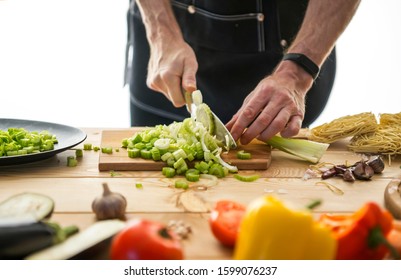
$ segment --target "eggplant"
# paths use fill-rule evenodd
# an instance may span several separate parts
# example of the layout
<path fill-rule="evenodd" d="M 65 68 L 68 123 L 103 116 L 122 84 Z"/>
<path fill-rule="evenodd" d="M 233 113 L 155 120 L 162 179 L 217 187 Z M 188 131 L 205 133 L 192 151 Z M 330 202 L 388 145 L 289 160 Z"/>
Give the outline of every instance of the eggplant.
<path fill-rule="evenodd" d="M 41 250 L 58 243 L 62 242 L 71 235 L 78 232 L 78 228 L 73 226 L 62 228 L 57 224 L 48 221 L 54 210 L 54 201 L 49 197 L 41 194 L 33 193 L 22 193 L 13 196 L 0 203 L 0 259 L 22 259 L 35 252 Z"/>
<path fill-rule="evenodd" d="M 36 251 L 43 249 L 52 245 L 56 234 L 55 229 L 48 225 L 42 222 L 38 222 L 29 224 L 13 226 L 0 226 L 0 259 L 14 259 L 22 259 L 26 256 Z"/>
<path fill-rule="evenodd" d="M 33 223 L 13 225 L 6 225 L 0 226 L 0 259 L 7 259 L 9 260 L 22 259 L 31 254 L 56 244 L 62 243 L 64 241 L 70 236 L 78 232 L 78 228 L 75 226 L 69 226 L 62 229 L 58 224 L 50 222 L 43 222 L 41 221 Z"/>

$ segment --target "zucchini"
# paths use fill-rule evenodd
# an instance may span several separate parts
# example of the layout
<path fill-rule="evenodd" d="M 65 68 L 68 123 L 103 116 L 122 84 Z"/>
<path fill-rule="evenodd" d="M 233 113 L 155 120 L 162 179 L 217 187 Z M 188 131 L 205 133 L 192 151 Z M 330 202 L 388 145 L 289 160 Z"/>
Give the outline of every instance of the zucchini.
<path fill-rule="evenodd" d="M 53 212 L 54 208 L 54 202 L 51 198 L 47 196 L 42 194 L 34 193 L 26 192 L 28 193 L 21 193 L 13 196 L 0 203 L 0 223 L 1 225 L 1 220 L 6 218 L 10 220 L 16 219 L 15 221 L 19 220 L 23 218 L 29 218 L 35 221 L 40 221 L 46 218 L 49 218 Z"/>

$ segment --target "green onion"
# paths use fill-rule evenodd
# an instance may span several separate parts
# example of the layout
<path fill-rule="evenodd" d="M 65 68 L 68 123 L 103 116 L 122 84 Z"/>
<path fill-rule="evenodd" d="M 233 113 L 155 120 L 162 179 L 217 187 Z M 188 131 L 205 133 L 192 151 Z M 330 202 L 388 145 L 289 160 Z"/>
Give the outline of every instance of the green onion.
<path fill-rule="evenodd" d="M 96 146 L 95 147 L 94 145 L 93 150 L 96 152 L 100 150 L 100 147 Z"/>
<path fill-rule="evenodd" d="M 243 182 L 251 182 L 255 181 L 260 178 L 260 175 L 256 174 L 248 176 L 244 176 L 239 174 L 234 174 L 233 177 Z"/>
<path fill-rule="evenodd" d="M 329 146 L 329 144 L 312 141 L 303 139 L 299 139 L 285 138 L 278 136 L 274 136 L 266 142 L 268 144 L 274 148 L 301 158 L 305 160 L 313 163 L 317 163 L 322 157 Z"/>
<path fill-rule="evenodd" d="M 135 186 L 137 189 L 142 189 L 143 187 L 144 186 L 140 183 L 136 183 Z"/>

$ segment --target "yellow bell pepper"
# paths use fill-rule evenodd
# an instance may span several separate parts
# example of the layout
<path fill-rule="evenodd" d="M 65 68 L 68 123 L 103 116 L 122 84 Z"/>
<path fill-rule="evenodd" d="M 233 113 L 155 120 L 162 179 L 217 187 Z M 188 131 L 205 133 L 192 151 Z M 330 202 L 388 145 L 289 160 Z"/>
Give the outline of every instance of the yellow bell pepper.
<path fill-rule="evenodd" d="M 265 196 L 257 199 L 248 206 L 240 226 L 238 238 L 236 242 L 234 253 L 234 259 L 241 260 L 264 260 L 268 259 L 273 260 L 313 260 L 334 259 L 335 257 L 337 244 L 330 230 L 314 220 L 310 211 L 294 211 L 288 208 L 279 200 L 271 196 Z"/>

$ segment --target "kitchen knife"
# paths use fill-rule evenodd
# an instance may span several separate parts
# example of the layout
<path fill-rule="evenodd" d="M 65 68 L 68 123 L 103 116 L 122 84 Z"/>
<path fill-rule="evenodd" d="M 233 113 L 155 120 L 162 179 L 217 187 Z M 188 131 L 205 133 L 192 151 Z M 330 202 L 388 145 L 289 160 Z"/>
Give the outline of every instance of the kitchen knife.
<path fill-rule="evenodd" d="M 233 149 L 237 148 L 237 145 L 231 134 L 226 127 L 213 111 L 211 111 L 209 107 L 204 103 L 207 106 L 198 106 L 203 103 L 203 98 L 202 94 L 200 90 L 196 90 L 192 93 L 185 91 L 184 96 L 186 102 L 186 106 L 193 119 L 198 120 L 202 122 L 202 119 L 198 119 L 199 110 L 205 110 L 206 108 L 209 109 L 212 116 L 211 122 L 212 120 L 214 125 L 213 133 L 216 137 L 219 140 L 226 144 L 226 146 Z M 204 126 L 209 126 L 209 123 L 203 122 Z M 202 112 L 206 114 L 209 114 L 209 112 Z"/>

